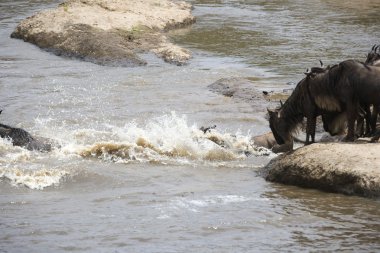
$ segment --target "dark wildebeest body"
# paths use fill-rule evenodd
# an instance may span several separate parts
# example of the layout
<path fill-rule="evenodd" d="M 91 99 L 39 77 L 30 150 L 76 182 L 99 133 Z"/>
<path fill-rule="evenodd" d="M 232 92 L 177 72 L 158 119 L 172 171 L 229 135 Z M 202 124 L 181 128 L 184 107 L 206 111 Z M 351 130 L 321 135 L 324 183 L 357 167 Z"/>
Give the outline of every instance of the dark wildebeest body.
<path fill-rule="evenodd" d="M 374 66 L 370 66 L 354 60 L 347 60 L 330 68 L 324 78 L 310 86 L 309 85 L 310 91 L 313 95 L 316 106 L 324 110 L 331 111 L 346 111 L 348 130 L 345 140 L 350 141 L 354 140 L 355 136 L 355 123 L 362 106 L 374 105 L 376 108 L 380 102 L 380 68 Z"/>
<path fill-rule="evenodd" d="M 364 64 L 369 65 L 380 67 L 380 45 L 374 45 L 369 53 L 368 52 L 367 58 Z M 377 117 L 380 110 L 379 106 L 373 106 L 373 112 L 372 112 L 370 120 L 369 119 L 370 125 L 370 129 L 371 133 L 377 135 L 376 127 Z M 370 109 L 367 109 L 367 113 L 369 110 Z M 367 126 L 368 128 L 368 123 Z"/>
<path fill-rule="evenodd" d="M 270 127 L 279 145 L 293 141 L 292 133 L 303 120 L 306 116 L 306 145 L 315 142 L 316 118 L 320 115 L 324 116 L 327 115 L 329 120 L 324 121 L 324 129 L 332 134 L 330 131 L 336 128 L 331 124 L 335 124 L 333 120 L 343 108 L 339 101 L 335 101 L 328 103 L 318 96 L 315 96 L 315 92 L 319 92 L 320 94 L 329 93 L 324 90 L 315 91 L 318 89 L 318 83 L 328 82 L 329 78 L 328 73 L 330 68 L 320 68 L 312 68 L 310 73 L 306 73 L 307 76 L 299 82 L 293 92 L 280 109 L 274 111 L 268 110 L 270 118 L 269 119 Z"/>
<path fill-rule="evenodd" d="M 292 132 L 302 120 L 305 116 L 307 120 L 306 133 L 306 144 L 310 143 L 309 137 L 314 142 L 316 123 L 316 117 L 322 115 L 325 130 L 334 135 L 342 131 L 342 121 L 345 121 L 344 116 L 347 120 L 349 130 L 345 140 L 354 140 L 354 125 L 362 105 L 368 105 L 372 104 L 376 107 L 380 101 L 380 68 L 366 65 L 357 61 L 349 60 L 334 66 L 323 69 L 321 68 L 315 68 L 303 79 L 298 83 L 292 94 L 281 108 L 275 111 L 269 111 L 270 118 L 269 123 L 276 140 L 280 144 L 287 143 L 293 141 Z"/>
<path fill-rule="evenodd" d="M 0 137 L 2 138 L 6 138 L 11 140 L 13 145 L 23 147 L 29 150 L 36 150 L 40 151 L 45 152 L 51 151 L 52 147 L 51 143 L 50 142 L 49 144 L 47 140 L 42 140 L 36 139 L 33 137 L 26 131 L 20 128 L 15 128 L 2 124 L 0 124 Z"/>
<path fill-rule="evenodd" d="M 355 134 L 358 136 L 370 136 L 376 132 L 376 125 L 377 117 L 379 110 L 378 106 L 374 106 L 371 113 L 371 104 L 367 104 L 361 100 L 360 104 L 360 108 L 358 109 L 357 124 L 357 128 Z M 380 67 L 380 45 L 374 45 L 371 50 L 368 54 L 366 59 L 364 65 Z M 340 123 L 340 129 L 343 129 L 347 117 L 341 117 L 347 113 L 344 111 L 343 113 L 324 115 L 324 122 L 336 122 L 330 125 L 337 127 Z M 364 118 L 366 123 L 364 129 Z"/>
<path fill-rule="evenodd" d="M 347 112 L 347 118 L 348 132 L 345 140 L 351 141 L 354 140 L 355 129 L 355 121 L 358 115 L 360 105 L 373 105 L 376 109 L 380 104 L 380 68 L 375 66 L 371 66 L 352 60 L 341 62 L 338 66 L 339 70 L 338 74 L 332 73 L 331 79 L 334 81 L 329 85 L 335 87 L 336 96 L 341 102 L 345 104 Z"/>

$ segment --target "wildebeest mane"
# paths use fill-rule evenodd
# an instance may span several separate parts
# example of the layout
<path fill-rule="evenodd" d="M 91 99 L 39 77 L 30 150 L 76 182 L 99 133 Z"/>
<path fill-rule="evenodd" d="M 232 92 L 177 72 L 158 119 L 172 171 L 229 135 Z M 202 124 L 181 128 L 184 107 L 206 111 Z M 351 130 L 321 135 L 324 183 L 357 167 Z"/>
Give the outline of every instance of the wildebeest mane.
<path fill-rule="evenodd" d="M 286 130 L 291 133 L 292 132 L 296 129 L 299 123 L 301 123 L 304 117 L 303 112 L 304 102 L 308 95 L 305 81 L 310 77 L 306 77 L 300 81 L 292 93 L 282 106 L 280 109 L 280 117 L 285 117 L 287 120 L 287 128 Z"/>
<path fill-rule="evenodd" d="M 341 107 L 340 102 L 334 99 L 335 89 L 335 85 L 338 81 L 340 70 L 338 65 L 323 67 L 315 67 L 311 68 L 310 72 L 305 73 L 306 77 L 299 82 L 291 95 L 285 102 L 279 111 L 279 118 L 283 117 L 286 118 L 286 122 L 283 126 L 283 131 L 292 136 L 297 129 L 297 127 L 303 120 L 309 110 L 308 105 L 319 109 L 321 114 L 324 111 L 328 112 L 333 111 L 340 111 Z"/>

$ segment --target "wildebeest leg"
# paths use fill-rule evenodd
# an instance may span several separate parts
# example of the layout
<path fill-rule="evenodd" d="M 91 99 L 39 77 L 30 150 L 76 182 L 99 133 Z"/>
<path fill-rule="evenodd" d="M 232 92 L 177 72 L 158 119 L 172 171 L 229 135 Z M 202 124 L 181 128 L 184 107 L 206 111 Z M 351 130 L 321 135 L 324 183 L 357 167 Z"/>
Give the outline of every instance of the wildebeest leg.
<path fill-rule="evenodd" d="M 306 142 L 305 144 L 307 145 L 315 142 L 315 134 L 316 122 L 316 118 L 313 114 L 313 116 L 309 116 L 307 119 L 306 134 Z M 311 142 L 309 142 L 309 137 L 311 137 Z"/>
<path fill-rule="evenodd" d="M 372 121 L 372 116 L 370 107 L 369 105 L 364 108 L 365 110 L 366 129 L 365 135 L 369 135 L 370 134 L 372 130 L 371 131 Z M 373 107 L 374 109 L 375 111 L 375 106 Z"/>
<path fill-rule="evenodd" d="M 355 122 L 357 118 L 357 109 L 358 107 L 356 102 L 352 102 L 347 104 L 347 118 L 348 132 L 345 138 L 344 137 L 344 141 L 348 142 L 350 141 L 354 141 L 355 137 Z"/>
<path fill-rule="evenodd" d="M 376 130 L 373 135 L 373 136 L 370 141 L 371 142 L 377 142 L 380 138 L 380 130 Z"/>
<path fill-rule="evenodd" d="M 379 110 L 379 106 L 377 105 L 373 105 L 373 110 L 371 116 L 370 124 L 371 126 L 371 133 L 370 133 L 371 135 L 375 134 L 376 130 L 377 117 L 378 117 Z"/>
<path fill-rule="evenodd" d="M 363 117 L 360 115 L 359 115 L 357 120 L 356 127 L 356 134 L 359 138 L 360 137 L 364 135 L 364 117 Z"/>

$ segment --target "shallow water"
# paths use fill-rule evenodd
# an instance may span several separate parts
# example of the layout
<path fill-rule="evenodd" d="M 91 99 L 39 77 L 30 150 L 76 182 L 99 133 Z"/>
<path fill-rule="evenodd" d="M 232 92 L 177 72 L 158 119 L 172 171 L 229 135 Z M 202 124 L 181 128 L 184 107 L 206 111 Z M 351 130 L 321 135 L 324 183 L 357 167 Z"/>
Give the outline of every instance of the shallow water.
<path fill-rule="evenodd" d="M 132 68 L 105 67 L 52 55 L 30 44 L 8 38 L 18 22 L 39 10 L 55 6 L 59 1 L 0 1 L 0 103 L 2 123 L 24 128 L 35 135 L 54 139 L 62 148 L 49 153 L 32 152 L 12 145 L 6 140 L 0 140 L 0 252 L 78 251 L 83 252 L 184 252 L 190 251 L 203 252 L 266 252 L 291 251 L 357 251 L 374 252 L 380 250 L 380 200 L 331 194 L 268 183 L 259 175 L 258 169 L 276 155 L 265 150 L 257 149 L 250 140 L 251 136 L 269 131 L 264 115 L 249 104 L 213 93 L 206 87 L 220 78 L 231 77 L 250 77 L 258 89 L 284 89 L 301 78 L 305 69 L 318 64 L 320 58 L 327 65 L 349 58 L 363 59 L 371 46 L 377 42 L 380 34 L 378 14 L 380 7 L 379 1 L 238 1 L 191 1 L 198 22 L 190 28 L 169 33 L 173 40 L 195 52 L 189 65 L 181 67 L 169 65 L 149 54 L 144 56 L 149 62 L 148 66 Z M 215 124 L 217 130 L 205 135 L 198 128 Z M 223 148 L 211 141 L 223 142 Z"/>

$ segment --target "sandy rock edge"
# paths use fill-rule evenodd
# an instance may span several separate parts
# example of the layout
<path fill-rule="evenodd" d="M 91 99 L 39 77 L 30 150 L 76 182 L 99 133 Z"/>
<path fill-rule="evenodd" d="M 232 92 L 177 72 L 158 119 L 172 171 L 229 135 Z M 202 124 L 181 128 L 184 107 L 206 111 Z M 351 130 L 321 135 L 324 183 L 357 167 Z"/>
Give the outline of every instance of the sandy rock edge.
<path fill-rule="evenodd" d="M 162 29 L 153 27 L 139 23 L 137 27 L 132 24 L 132 29 L 117 28 L 106 30 L 86 24 L 78 23 L 76 20 L 68 21 L 63 18 L 61 20 L 64 31 L 56 32 L 49 28 L 51 21 L 44 16 L 52 15 L 58 19 L 63 6 L 76 1 L 82 4 L 88 2 L 79 0 L 69 0 L 59 5 L 56 9 L 42 11 L 21 21 L 11 35 L 12 38 L 21 39 L 27 42 L 34 44 L 43 49 L 59 56 L 72 57 L 102 65 L 119 66 L 135 66 L 148 64 L 142 59 L 137 54 L 151 52 L 155 54 L 166 62 L 178 65 L 186 65 L 192 56 L 190 51 L 173 44 L 169 40 L 166 35 L 166 32 L 173 29 L 177 29 L 189 26 L 196 22 L 196 18 L 189 13 L 189 14 L 180 20 L 174 18 L 167 20 Z M 183 9 L 191 9 L 191 5 L 178 2 L 178 8 Z M 144 15 L 142 11 L 139 15 Z M 81 33 L 86 34 L 81 37 Z"/>
<path fill-rule="evenodd" d="M 310 159 L 310 157 L 304 158 L 305 146 L 296 150 L 282 154 L 272 160 L 260 171 L 260 175 L 264 177 L 267 181 L 321 190 L 327 192 L 340 193 L 348 195 L 354 195 L 368 197 L 380 197 L 380 178 L 379 173 L 372 173 L 371 170 L 365 171 L 356 170 L 355 167 L 357 164 L 352 163 L 352 167 L 346 167 L 342 170 L 341 164 L 335 162 L 335 165 L 329 162 L 329 157 L 318 157 L 318 152 L 311 148 L 308 152 L 313 153 L 314 158 Z M 335 144 L 339 149 L 339 145 L 346 145 L 344 144 Z M 340 158 L 344 160 L 345 156 Z M 363 145 L 363 150 L 366 149 Z"/>

